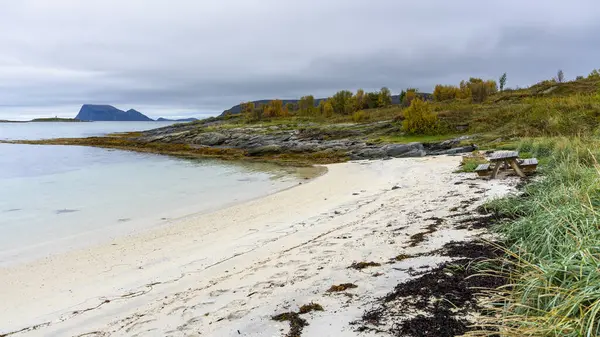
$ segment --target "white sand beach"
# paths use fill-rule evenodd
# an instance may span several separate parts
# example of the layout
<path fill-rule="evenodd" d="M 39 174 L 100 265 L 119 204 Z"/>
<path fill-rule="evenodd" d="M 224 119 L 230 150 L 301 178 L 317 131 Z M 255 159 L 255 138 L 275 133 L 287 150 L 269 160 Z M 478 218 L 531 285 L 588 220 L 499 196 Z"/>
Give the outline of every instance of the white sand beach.
<path fill-rule="evenodd" d="M 299 306 L 312 302 L 320 303 L 325 310 L 302 315 L 309 323 L 302 336 L 359 336 L 350 323 L 360 317 L 372 299 L 384 295 L 409 276 L 406 269 L 433 265 L 448 258 L 438 256 L 425 256 L 394 262 L 394 256 L 432 251 L 451 241 L 479 235 L 479 230 L 456 229 L 446 222 L 413 248 L 407 244 L 410 236 L 420 232 L 433 221 L 431 217 L 446 218 L 451 214 L 472 211 L 485 200 L 508 193 L 514 180 L 481 181 L 472 174 L 456 174 L 460 156 L 443 156 L 358 162 L 328 165 L 328 173 L 298 186 L 269 196 L 210 213 L 192 216 L 173 222 L 169 226 L 138 235 L 120 238 L 110 243 L 53 256 L 27 264 L 8 267 L 0 270 L 0 335 L 9 333 L 11 337 L 30 336 L 285 336 L 289 328 L 288 323 L 271 321 L 271 316 L 285 311 L 297 311 Z M 351 282 L 359 287 L 346 291 L 352 295 L 326 293 L 331 285 Z M 381 266 L 360 270 L 348 269 L 352 262 L 377 261 Z"/>

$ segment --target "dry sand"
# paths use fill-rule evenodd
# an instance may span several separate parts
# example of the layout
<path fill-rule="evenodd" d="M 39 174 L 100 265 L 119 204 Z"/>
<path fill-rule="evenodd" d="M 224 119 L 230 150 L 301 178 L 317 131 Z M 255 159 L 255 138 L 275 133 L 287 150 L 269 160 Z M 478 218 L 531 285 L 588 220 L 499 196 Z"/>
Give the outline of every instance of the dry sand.
<path fill-rule="evenodd" d="M 454 174 L 461 157 L 425 157 L 328 165 L 328 173 L 302 185 L 259 199 L 208 214 L 192 216 L 163 228 L 139 235 L 120 238 L 111 243 L 50 257 L 28 264 L 0 269 L 0 334 L 22 330 L 9 336 L 282 336 L 290 329 L 287 323 L 271 321 L 271 316 L 282 312 L 298 310 L 298 306 L 312 302 L 320 303 L 326 310 L 303 315 L 310 325 L 304 328 L 303 336 L 359 336 L 349 323 L 359 318 L 372 300 L 387 293 L 399 282 L 410 277 L 406 269 L 433 265 L 447 259 L 439 256 L 424 256 L 390 263 L 396 255 L 431 251 L 450 241 L 473 237 L 481 232 L 456 229 L 446 223 L 415 247 L 409 247 L 409 236 L 419 233 L 437 217 L 443 218 L 472 211 L 486 199 L 506 194 L 511 188 L 509 180 L 487 181 L 476 179 L 474 174 Z M 339 294 L 325 293 L 330 286 L 341 283 L 355 283 L 358 287 Z M 374 261 L 383 265 L 358 271 L 347 267 L 358 261 Z"/>

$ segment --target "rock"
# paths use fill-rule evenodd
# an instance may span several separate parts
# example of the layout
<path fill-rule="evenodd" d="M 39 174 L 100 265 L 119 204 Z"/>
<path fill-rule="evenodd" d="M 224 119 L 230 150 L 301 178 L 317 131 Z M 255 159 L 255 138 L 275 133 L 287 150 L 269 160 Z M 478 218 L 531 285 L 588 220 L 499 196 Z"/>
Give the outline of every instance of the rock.
<path fill-rule="evenodd" d="M 425 155 L 425 151 L 422 143 L 410 143 L 408 144 L 391 144 L 383 146 L 383 150 L 387 156 L 399 158 L 400 157 L 420 157 Z"/>
<path fill-rule="evenodd" d="M 462 136 L 460 137 L 448 140 L 438 143 L 429 144 L 428 147 L 428 151 L 431 152 L 435 152 L 444 150 L 448 150 L 456 146 L 461 142 L 465 140 L 467 140 L 471 138 L 470 136 Z"/>
<path fill-rule="evenodd" d="M 382 158 L 386 156 L 384 150 L 381 148 L 362 148 L 364 149 L 360 149 L 355 152 L 350 154 L 350 157 L 354 159 L 373 159 Z"/>
<path fill-rule="evenodd" d="M 221 133 L 213 132 L 208 132 L 204 133 L 200 133 L 193 139 L 193 143 L 198 144 L 210 146 L 215 146 L 223 144 L 228 137 Z"/>
<path fill-rule="evenodd" d="M 248 155 L 253 156 L 259 156 L 268 154 L 272 154 L 281 153 L 282 151 L 282 147 L 274 144 L 270 145 L 262 146 L 248 149 Z"/>

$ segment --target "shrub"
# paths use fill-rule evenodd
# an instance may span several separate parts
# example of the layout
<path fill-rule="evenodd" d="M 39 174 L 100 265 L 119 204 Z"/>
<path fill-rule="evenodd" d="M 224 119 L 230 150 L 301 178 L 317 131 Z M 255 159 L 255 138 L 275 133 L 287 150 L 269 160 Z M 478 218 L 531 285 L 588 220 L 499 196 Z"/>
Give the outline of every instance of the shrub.
<path fill-rule="evenodd" d="M 365 122 L 370 120 L 370 115 L 364 111 L 363 110 L 355 112 L 352 116 L 352 120 L 356 123 Z"/>
<path fill-rule="evenodd" d="M 404 116 L 403 127 L 405 131 L 414 134 L 432 134 L 439 130 L 439 122 L 437 116 L 433 113 L 429 104 L 416 97 L 412 102 L 409 108 L 404 111 Z"/>

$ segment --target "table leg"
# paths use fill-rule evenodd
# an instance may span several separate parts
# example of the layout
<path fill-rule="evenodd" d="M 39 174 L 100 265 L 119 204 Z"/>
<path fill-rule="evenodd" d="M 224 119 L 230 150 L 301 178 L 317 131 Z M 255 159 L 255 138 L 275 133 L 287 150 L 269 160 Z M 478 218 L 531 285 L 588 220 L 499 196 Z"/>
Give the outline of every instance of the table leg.
<path fill-rule="evenodd" d="M 494 163 L 496 164 L 495 165 L 492 172 L 491 179 L 495 179 L 497 175 L 499 170 L 503 163 L 499 161 Z"/>
<path fill-rule="evenodd" d="M 524 178 L 525 176 L 525 174 L 524 174 L 519 166 L 519 165 L 515 159 L 513 159 L 509 161 L 510 166 L 511 166 L 520 177 Z"/>

